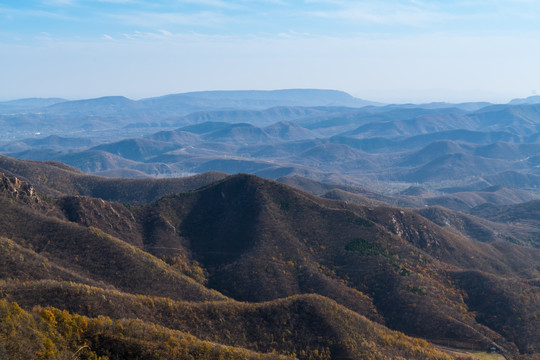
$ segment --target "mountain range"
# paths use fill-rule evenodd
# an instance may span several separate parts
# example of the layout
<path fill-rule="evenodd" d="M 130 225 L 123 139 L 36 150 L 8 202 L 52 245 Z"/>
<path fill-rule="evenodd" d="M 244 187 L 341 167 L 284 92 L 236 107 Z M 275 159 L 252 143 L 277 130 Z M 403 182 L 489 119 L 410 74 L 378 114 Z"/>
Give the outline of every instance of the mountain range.
<path fill-rule="evenodd" d="M 507 104 L 474 103 L 382 104 L 362 100 L 340 91 L 299 89 L 268 91 L 216 91 L 187 93 L 137 100 L 114 96 L 76 101 L 56 98 L 0 101 L 0 276 L 0 358 L 87 359 L 390 359 L 540 359 L 540 193 L 540 103 L 536 97 L 513 100 Z"/>
<path fill-rule="evenodd" d="M 125 134 L 149 133 L 145 128 L 168 128 L 176 126 L 180 122 L 184 124 L 191 123 L 190 118 L 204 117 L 203 112 L 211 110 L 229 113 L 238 109 L 247 110 L 263 110 L 275 107 L 306 107 L 321 106 L 358 107 L 377 104 L 355 98 L 346 93 L 332 90 L 302 89 L 294 90 L 253 91 L 212 91 L 175 94 L 138 100 L 133 100 L 120 96 L 108 96 L 94 99 L 68 100 L 56 98 L 44 99 L 25 99 L 0 102 L 0 124 L 4 130 L 0 140 L 17 140 L 37 133 L 47 135 L 63 135 L 84 132 L 88 135 L 108 139 L 107 133 L 114 129 Z"/>
<path fill-rule="evenodd" d="M 7 135 L 21 138 L 0 143 L 0 153 L 23 159 L 61 161 L 86 172 L 115 177 L 176 177 L 211 171 L 231 173 L 245 172 L 272 179 L 288 176 L 300 176 L 319 181 L 363 186 L 383 193 L 394 194 L 411 186 L 423 186 L 437 196 L 450 192 L 478 191 L 491 186 L 502 186 L 536 193 L 540 183 L 539 164 L 540 105 L 532 98 L 516 100 L 504 105 L 494 105 L 489 103 L 404 105 L 386 105 L 370 103 L 341 92 L 321 90 L 283 90 L 279 91 L 225 91 L 180 94 L 136 101 L 119 97 L 113 97 L 63 102 L 57 99 L 33 99 L 19 102 L 28 106 L 27 111 L 0 116 Z M 48 125 L 54 128 L 54 133 L 46 137 L 44 133 L 23 139 L 27 126 L 34 131 Z M 35 110 L 34 105 L 58 102 Z"/>
<path fill-rule="evenodd" d="M 433 206 L 414 211 L 398 208 L 380 201 L 366 205 L 322 198 L 284 184 L 247 174 L 228 176 L 218 172 L 177 179 L 111 179 L 86 174 L 60 163 L 27 161 L 0 156 L 0 199 L 3 215 L 0 220 L 2 254 L 0 290 L 4 320 L 2 331 L 27 343 L 25 332 L 32 331 L 42 339 L 22 349 L 8 342 L 0 344 L 2 354 L 47 351 L 65 357 L 85 345 L 85 356 L 108 356 L 112 358 L 147 358 L 152 352 L 157 359 L 175 352 L 200 353 L 202 357 L 296 357 L 301 359 L 362 358 L 451 359 L 448 347 L 487 349 L 494 346 L 507 358 L 533 358 L 538 355 L 540 251 L 528 243 L 507 238 L 504 232 L 511 233 L 511 213 L 477 209 L 478 217 Z M 501 233 L 485 234 L 487 228 Z"/>

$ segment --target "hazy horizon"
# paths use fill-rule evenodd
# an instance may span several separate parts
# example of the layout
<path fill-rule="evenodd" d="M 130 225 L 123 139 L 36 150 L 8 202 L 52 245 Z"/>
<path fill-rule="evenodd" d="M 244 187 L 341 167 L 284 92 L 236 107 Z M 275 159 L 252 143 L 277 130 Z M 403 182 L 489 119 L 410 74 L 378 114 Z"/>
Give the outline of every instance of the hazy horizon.
<path fill-rule="evenodd" d="M 540 59 L 538 46 L 540 3 L 521 0 L 504 0 L 494 4 L 481 1 L 436 2 L 396 0 L 385 2 L 329 0 L 309 0 L 298 2 L 286 0 L 230 1 L 221 0 L 183 1 L 107 0 L 36 0 L 27 2 L 0 5 L 0 76 L 3 80 L 0 95 L 1 101 L 32 97 L 57 97 L 76 99 L 120 95 L 135 99 L 192 91 L 309 88 L 341 90 L 361 99 L 391 103 L 444 101 L 452 102 L 475 101 L 504 102 L 533 95 L 540 89 L 540 74 L 535 70 Z"/>
<path fill-rule="evenodd" d="M 462 92 L 443 89 L 418 89 L 414 90 L 406 89 L 399 89 L 384 91 L 375 91 L 370 95 L 369 91 L 365 91 L 365 95 L 358 95 L 339 89 L 297 88 L 288 88 L 286 89 L 208 89 L 151 94 L 147 96 L 127 96 L 123 94 L 105 93 L 87 97 L 59 96 L 33 96 L 12 98 L 8 97 L 4 98 L 0 96 L 0 102 L 5 102 L 35 98 L 60 98 L 71 101 L 120 96 L 133 100 L 138 100 L 169 95 L 195 92 L 216 91 L 273 91 L 297 89 L 306 90 L 314 89 L 317 90 L 328 90 L 343 91 L 356 98 L 368 101 L 379 102 L 385 104 L 400 104 L 415 103 L 413 104 L 444 102 L 453 103 L 478 102 L 490 102 L 496 104 L 505 104 L 515 99 L 538 95 L 535 93 L 512 96 L 505 96 L 501 94 L 491 93 L 484 91 L 476 91 Z"/>

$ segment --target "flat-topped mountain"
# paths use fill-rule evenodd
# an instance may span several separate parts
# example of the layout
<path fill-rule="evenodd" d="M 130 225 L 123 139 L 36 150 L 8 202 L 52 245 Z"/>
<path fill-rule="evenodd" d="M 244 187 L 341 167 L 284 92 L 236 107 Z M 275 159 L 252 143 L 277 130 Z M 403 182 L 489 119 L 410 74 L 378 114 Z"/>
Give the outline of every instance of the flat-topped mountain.
<path fill-rule="evenodd" d="M 284 90 L 257 90 L 223 91 L 210 91 L 192 92 L 181 94 L 176 94 L 142 100 L 142 102 L 156 104 L 170 104 L 180 100 L 180 102 L 207 102 L 210 106 L 206 107 L 225 107 L 266 108 L 278 105 L 293 106 L 338 106 L 361 107 L 377 103 L 358 99 L 342 91 L 332 90 L 310 89 L 286 89 Z"/>

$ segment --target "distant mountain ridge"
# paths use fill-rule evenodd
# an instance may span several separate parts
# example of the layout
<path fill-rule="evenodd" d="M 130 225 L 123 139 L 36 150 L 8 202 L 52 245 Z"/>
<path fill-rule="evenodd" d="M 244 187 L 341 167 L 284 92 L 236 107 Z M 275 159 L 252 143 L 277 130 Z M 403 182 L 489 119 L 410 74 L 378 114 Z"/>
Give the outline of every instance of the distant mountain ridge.
<path fill-rule="evenodd" d="M 6 125 L 2 136 L 27 133 L 27 138 L 0 143 L 0 152 L 17 158 L 62 161 L 90 173 L 110 176 L 161 177 L 185 176 L 213 170 L 229 173 L 245 172 L 273 179 L 286 176 L 305 176 L 317 181 L 329 181 L 377 188 L 386 193 L 402 191 L 411 186 L 419 185 L 434 193 L 473 191 L 499 185 L 537 193 L 540 186 L 540 163 L 538 159 L 540 132 L 540 105 L 534 103 L 510 104 L 468 103 L 397 104 L 381 106 L 368 105 L 344 92 L 329 90 L 293 89 L 268 91 L 216 91 L 175 94 L 135 101 L 119 96 L 56 103 L 34 113 L 0 115 L 0 124 Z M 87 135 L 87 139 L 81 140 L 81 133 Z"/>
<path fill-rule="evenodd" d="M 30 111 L 50 106 L 56 104 L 64 102 L 68 102 L 70 100 L 59 98 L 26 98 L 24 99 L 20 99 L 8 101 L 4 101 L 0 102 L 0 113 L 9 113 L 23 111 Z"/>
<path fill-rule="evenodd" d="M 48 99 L 24 99 L 5 102 L 0 102 L 0 108 L 5 107 L 27 107 L 32 110 L 39 109 L 40 112 L 59 115 L 72 114 L 90 115 L 95 114 L 109 115 L 130 113 L 135 110 L 146 112 L 152 112 L 156 110 L 174 115 L 185 114 L 199 110 L 249 109 L 258 110 L 279 106 L 298 106 L 303 107 L 324 106 L 361 107 L 372 105 L 378 105 L 379 103 L 358 99 L 344 92 L 335 90 L 303 89 L 285 90 L 204 91 L 173 94 L 138 100 L 132 100 L 122 96 L 108 96 L 92 99 L 70 100 L 52 98 Z"/>
<path fill-rule="evenodd" d="M 510 105 L 531 104 L 536 104 L 540 103 L 540 95 L 535 95 L 525 98 L 520 98 L 514 99 L 509 102 Z"/>
<path fill-rule="evenodd" d="M 8 139 L 11 134 L 33 134 L 58 135 L 71 136 L 78 131 L 94 132 L 102 136 L 107 136 L 105 132 L 115 129 L 130 133 L 130 129 L 138 129 L 143 132 L 146 127 L 155 128 L 177 127 L 189 124 L 189 119 L 185 118 L 183 124 L 178 123 L 179 118 L 197 112 L 218 111 L 259 111 L 277 107 L 342 107 L 357 108 L 380 104 L 356 98 L 344 92 L 335 90 L 301 89 L 283 90 L 206 91 L 174 94 L 138 100 L 132 100 L 122 96 L 108 96 L 92 99 L 71 100 L 57 99 L 25 99 L 6 102 L 0 102 L 0 124 L 4 129 L 9 130 L 6 134 Z M 282 120 L 291 118 L 284 114 Z M 191 123 L 205 121 L 194 119 Z M 266 121 L 267 126 L 272 122 Z M 1 142 L 4 136 L 0 136 Z"/>

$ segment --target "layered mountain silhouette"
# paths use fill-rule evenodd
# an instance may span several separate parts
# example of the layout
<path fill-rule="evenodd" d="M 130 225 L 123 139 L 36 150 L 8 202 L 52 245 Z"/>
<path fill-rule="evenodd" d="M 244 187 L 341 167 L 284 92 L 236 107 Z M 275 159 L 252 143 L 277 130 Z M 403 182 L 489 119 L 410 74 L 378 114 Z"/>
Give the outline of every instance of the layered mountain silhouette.
<path fill-rule="evenodd" d="M 22 348 L 2 339 L 1 354 L 26 354 L 32 350 L 72 356 L 84 345 L 85 356 L 108 356 L 112 358 L 164 358 L 169 354 L 183 353 L 195 357 L 288 357 L 304 359 L 363 358 L 448 359 L 452 357 L 431 344 L 482 349 L 494 347 L 508 358 L 532 358 L 540 352 L 538 308 L 540 252 L 530 244 L 506 238 L 511 229 L 508 218 L 486 208 L 474 210 L 485 219 L 437 208 L 428 208 L 415 211 L 394 207 L 351 188 L 335 189 L 373 201 L 365 205 L 322 198 L 284 184 L 251 175 L 210 173 L 182 179 L 113 179 L 87 175 L 60 163 L 27 161 L 0 156 L 0 235 L 1 257 L 0 308 L 6 321 L 3 331 L 27 346 Z M 25 338 L 32 330 L 40 340 L 29 344 Z M 322 193 L 324 184 L 311 183 Z"/>
<path fill-rule="evenodd" d="M 132 128 L 178 126 L 178 119 L 196 112 L 216 111 L 224 113 L 218 117 L 225 119 L 237 119 L 240 114 L 228 111 L 243 110 L 258 111 L 276 107 L 359 107 L 377 104 L 356 98 L 344 92 L 332 90 L 304 89 L 261 91 L 256 90 L 236 91 L 207 91 L 176 94 L 138 100 L 133 100 L 120 96 L 108 96 L 99 98 L 68 101 L 64 99 L 24 99 L 5 102 L 0 102 L 0 123 L 4 129 L 27 133 L 39 132 L 50 133 L 82 130 L 89 131 L 105 131 L 113 128 L 120 129 L 125 126 Z M 318 110 L 285 109 L 272 110 L 270 114 L 258 113 L 261 120 L 282 116 L 282 120 L 302 117 L 302 113 L 311 114 Z M 203 113 L 182 119 L 183 124 L 195 123 L 206 117 Z M 248 112 L 245 116 L 251 116 Z M 215 115 L 209 115 L 211 119 Z"/>
<path fill-rule="evenodd" d="M 177 177 L 211 171 L 231 173 L 243 172 L 273 179 L 286 176 L 303 176 L 319 181 L 366 186 L 377 184 L 371 190 L 378 189 L 387 194 L 402 191 L 411 186 L 421 185 L 437 196 L 447 192 L 475 191 L 492 186 L 502 186 L 536 193 L 540 182 L 538 166 L 540 123 L 539 105 L 533 101 L 496 105 L 484 103 L 466 104 L 412 104 L 379 106 L 356 99 L 345 93 L 319 90 L 284 90 L 280 91 L 226 91 L 180 94 L 136 101 L 120 97 L 58 102 L 36 111 L 33 106 L 40 101 L 20 102 L 29 104 L 27 111 L 1 115 L 0 120 L 9 130 L 0 148 L 1 153 L 24 159 L 61 161 L 84 171 L 100 175 L 126 177 Z M 23 138 L 47 126 L 53 126 L 39 135 Z M 87 137 L 80 139 L 80 131 L 85 131 Z M 18 138 L 9 142 L 9 136 Z"/>

